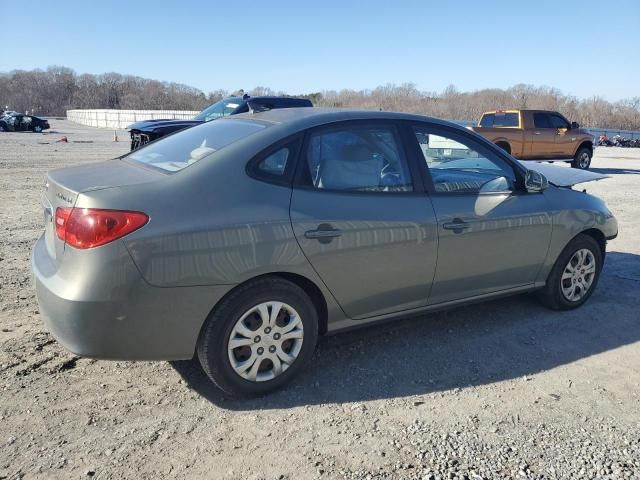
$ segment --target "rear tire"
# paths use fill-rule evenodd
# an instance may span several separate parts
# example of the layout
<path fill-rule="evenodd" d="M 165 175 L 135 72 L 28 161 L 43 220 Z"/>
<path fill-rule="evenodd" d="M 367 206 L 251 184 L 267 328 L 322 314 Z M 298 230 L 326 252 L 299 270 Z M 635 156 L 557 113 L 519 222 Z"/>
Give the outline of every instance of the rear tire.
<path fill-rule="evenodd" d="M 288 281 L 275 277 L 265 277 L 238 288 L 230 294 L 213 310 L 202 329 L 197 346 L 197 355 L 204 371 L 217 387 L 231 397 L 249 397 L 261 395 L 282 387 L 298 374 L 313 355 L 318 337 L 318 315 L 310 298 L 300 287 Z"/>
<path fill-rule="evenodd" d="M 574 159 L 571 163 L 571 166 L 578 169 L 587 170 L 590 166 L 592 156 L 592 152 L 588 148 L 584 147 L 579 149 L 574 157 Z"/>
<path fill-rule="evenodd" d="M 543 289 L 538 292 L 538 299 L 546 306 L 555 310 L 568 310 L 576 308 L 586 302 L 596 288 L 603 265 L 603 256 L 600 246 L 596 240 L 587 234 L 581 234 L 573 238 L 558 257 Z M 584 273 L 594 269 L 593 273 Z M 575 295 L 569 295 L 573 291 Z"/>

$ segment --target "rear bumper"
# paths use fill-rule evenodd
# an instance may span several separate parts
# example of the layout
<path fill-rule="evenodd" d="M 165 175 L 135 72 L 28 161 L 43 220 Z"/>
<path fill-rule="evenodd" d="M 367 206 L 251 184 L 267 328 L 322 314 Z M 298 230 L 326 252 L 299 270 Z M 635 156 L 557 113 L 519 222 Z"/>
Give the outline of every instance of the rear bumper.
<path fill-rule="evenodd" d="M 90 272 L 82 271 L 75 277 L 69 276 L 69 272 L 54 272 L 51 267 L 53 262 L 47 251 L 42 237 L 35 244 L 32 255 L 32 269 L 40 313 L 48 330 L 66 349 L 80 356 L 102 359 L 127 360 L 176 360 L 192 358 L 200 330 L 210 311 L 231 286 L 208 286 L 169 288 L 152 287 L 144 281 L 129 259 L 132 268 L 119 266 L 111 272 L 103 270 L 100 274 L 114 285 L 109 286 L 92 281 Z M 125 249 L 121 244 L 117 248 Z"/>

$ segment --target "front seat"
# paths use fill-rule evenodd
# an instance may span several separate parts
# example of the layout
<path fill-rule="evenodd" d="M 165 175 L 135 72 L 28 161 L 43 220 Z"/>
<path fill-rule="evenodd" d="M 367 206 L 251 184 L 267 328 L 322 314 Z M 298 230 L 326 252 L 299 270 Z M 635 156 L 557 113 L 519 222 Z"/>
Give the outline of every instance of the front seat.
<path fill-rule="evenodd" d="M 324 189 L 353 190 L 380 186 L 381 172 L 384 162 L 382 155 L 375 155 L 363 144 L 348 144 L 341 147 L 339 157 L 333 156 L 328 156 L 321 159 L 321 165 L 319 187 Z"/>

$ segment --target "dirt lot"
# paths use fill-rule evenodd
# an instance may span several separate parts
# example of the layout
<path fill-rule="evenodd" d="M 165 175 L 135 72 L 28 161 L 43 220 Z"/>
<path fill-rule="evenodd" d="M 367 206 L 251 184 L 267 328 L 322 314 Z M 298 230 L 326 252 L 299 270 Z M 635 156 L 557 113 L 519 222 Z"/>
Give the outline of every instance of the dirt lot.
<path fill-rule="evenodd" d="M 597 291 L 584 307 L 568 313 L 550 312 L 526 295 L 331 337 L 321 342 L 313 364 L 291 387 L 266 398 L 240 402 L 223 399 L 208 383 L 195 363 L 127 363 L 78 359 L 62 349 L 43 328 L 30 280 L 29 251 L 42 229 L 39 199 L 46 170 L 117 156 L 129 149 L 125 132 L 119 132 L 121 142 L 113 143 L 113 132 L 80 127 L 64 121 L 54 121 L 49 134 L 0 133 L 0 478 L 249 478 L 254 479 L 364 478 L 640 478 L 640 150 L 599 148 L 592 166 L 612 178 L 585 186 L 606 200 L 620 222 L 620 236 L 609 244 L 606 265 Z M 70 143 L 51 143 L 64 135 Z"/>

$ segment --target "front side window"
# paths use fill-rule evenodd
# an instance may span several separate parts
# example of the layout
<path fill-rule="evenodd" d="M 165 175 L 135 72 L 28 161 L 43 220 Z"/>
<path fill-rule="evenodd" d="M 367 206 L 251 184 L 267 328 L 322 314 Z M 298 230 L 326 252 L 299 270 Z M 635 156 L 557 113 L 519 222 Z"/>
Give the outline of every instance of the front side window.
<path fill-rule="evenodd" d="M 402 153 L 394 127 L 362 125 L 364 126 L 350 126 L 316 132 L 311 135 L 306 153 L 306 175 L 308 183 L 318 189 L 369 192 L 411 192 L 413 187 L 406 159 Z"/>
<path fill-rule="evenodd" d="M 414 127 L 414 131 L 432 180 L 435 192 L 440 193 L 485 193 L 508 192 L 514 190 L 516 178 L 512 168 L 507 162 L 489 153 L 482 153 L 467 140 L 449 137 L 432 133 L 426 127 Z"/>
<path fill-rule="evenodd" d="M 568 129 L 570 128 L 570 124 L 564 119 L 558 115 L 550 115 L 551 125 L 552 123 L 553 128 L 562 129 Z"/>
<path fill-rule="evenodd" d="M 533 117 L 534 121 L 534 127 L 537 128 L 554 128 L 551 122 L 550 116 L 546 113 L 534 113 Z"/>
<path fill-rule="evenodd" d="M 129 154 L 125 158 L 171 172 L 176 172 L 235 142 L 243 139 L 266 128 L 265 124 L 250 120 L 228 119 L 226 120 L 207 123 L 183 130 L 142 147 Z"/>

